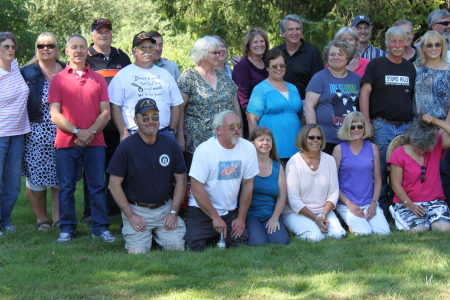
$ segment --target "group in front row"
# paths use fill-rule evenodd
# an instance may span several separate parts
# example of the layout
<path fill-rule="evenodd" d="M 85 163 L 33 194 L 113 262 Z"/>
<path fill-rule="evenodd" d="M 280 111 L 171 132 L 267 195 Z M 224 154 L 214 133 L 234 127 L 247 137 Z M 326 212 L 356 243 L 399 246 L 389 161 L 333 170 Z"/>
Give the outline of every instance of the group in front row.
<path fill-rule="evenodd" d="M 303 23 L 298 15 L 287 15 L 279 24 L 285 43 L 270 50 L 267 32 L 257 27 L 247 30 L 242 45 L 243 57 L 233 56 L 234 70 L 229 69 L 227 45 L 219 36 L 206 36 L 196 41 L 190 55 L 196 66 L 180 74 L 176 64 L 161 57 L 163 42 L 161 34 L 153 31 L 137 33 L 132 40 L 133 64 L 122 50 L 111 47 L 112 25 L 108 19 L 96 19 L 91 26 L 92 45 L 80 34 L 71 35 L 66 42 L 67 64 L 60 62 L 57 38 L 51 33 L 43 33 L 36 40 L 36 56 L 20 69 L 14 57 L 18 44 L 12 33 L 0 32 L 0 141 L 2 145 L 0 229 L 7 232 L 17 230 L 11 224 L 10 215 L 20 190 L 20 169 L 26 180 L 28 198 L 37 218 L 37 229 L 47 232 L 52 226 L 60 228 L 59 242 L 70 242 L 76 233 L 75 192 L 77 180 L 84 178 L 84 219 L 91 222 L 92 235 L 110 243 L 116 240 L 109 230 L 108 216 L 122 211 L 124 237 L 128 253 L 147 253 L 154 240 L 165 249 L 189 249 L 200 251 L 221 234 L 229 247 L 244 244 L 289 243 L 287 230 L 304 239 L 317 242 L 328 236 L 338 238 L 346 234 L 335 211 L 354 234 L 388 234 L 390 230 L 383 212 L 388 210 L 387 173 L 390 168 L 390 184 L 395 195 L 390 210 L 398 229 L 414 232 L 431 229 L 450 231 L 450 215 L 441 181 L 449 177 L 450 154 L 444 155 L 450 144 L 450 83 L 450 65 L 446 62 L 450 14 L 439 9 L 429 15 L 430 30 L 413 46 L 413 25 L 404 19 L 386 31 L 387 53 L 370 45 L 371 21 L 366 15 L 356 16 L 351 27 L 343 27 L 324 49 L 325 69 L 319 51 L 302 40 Z M 178 215 L 187 187 L 189 173 L 191 187 L 185 224 Z M 46 207 L 46 187 L 51 187 L 53 225 L 49 220 Z"/>

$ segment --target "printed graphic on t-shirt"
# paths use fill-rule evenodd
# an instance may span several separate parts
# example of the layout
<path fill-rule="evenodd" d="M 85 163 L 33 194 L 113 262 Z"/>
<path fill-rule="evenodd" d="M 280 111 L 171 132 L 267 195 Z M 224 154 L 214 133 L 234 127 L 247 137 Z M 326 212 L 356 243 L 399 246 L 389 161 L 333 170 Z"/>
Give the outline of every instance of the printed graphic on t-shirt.
<path fill-rule="evenodd" d="M 144 97 L 155 99 L 153 100 L 159 101 L 163 100 L 163 93 L 162 80 L 157 76 L 142 76 L 134 75 L 134 81 L 130 84 L 137 89 L 137 93 L 139 98 L 146 98 Z"/>
<path fill-rule="evenodd" d="M 241 162 L 242 161 L 239 160 L 235 161 L 221 161 L 219 162 L 218 175 L 217 179 L 220 180 L 225 180 L 238 179 L 240 178 L 241 170 Z"/>
<path fill-rule="evenodd" d="M 159 159 L 159 161 L 161 165 L 161 166 L 165 167 L 169 165 L 170 161 L 170 159 L 168 155 L 166 154 L 162 154 Z"/>
<path fill-rule="evenodd" d="M 409 77 L 407 76 L 388 75 L 387 75 L 385 75 L 385 85 L 404 85 L 409 86 Z"/>
<path fill-rule="evenodd" d="M 359 105 L 359 93 L 355 84 L 329 84 L 330 92 L 335 94 L 332 99 L 332 104 L 334 112 L 332 122 L 333 125 L 342 125 L 345 117 L 349 113 L 357 110 Z"/>

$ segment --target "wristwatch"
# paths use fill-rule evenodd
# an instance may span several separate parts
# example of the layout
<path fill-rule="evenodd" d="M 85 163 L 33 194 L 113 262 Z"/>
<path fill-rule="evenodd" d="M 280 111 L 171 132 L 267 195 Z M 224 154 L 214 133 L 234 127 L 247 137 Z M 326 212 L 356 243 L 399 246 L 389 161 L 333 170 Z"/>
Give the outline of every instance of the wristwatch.
<path fill-rule="evenodd" d="M 177 133 L 177 129 L 168 128 L 170 129 L 167 131 L 172 132 L 174 133 L 175 136 Z"/>
<path fill-rule="evenodd" d="M 176 211 L 172 210 L 169 212 L 172 213 L 176 215 L 177 217 L 178 213 Z"/>
<path fill-rule="evenodd" d="M 79 128 L 77 127 L 73 130 L 73 134 L 76 135 L 79 133 Z"/>

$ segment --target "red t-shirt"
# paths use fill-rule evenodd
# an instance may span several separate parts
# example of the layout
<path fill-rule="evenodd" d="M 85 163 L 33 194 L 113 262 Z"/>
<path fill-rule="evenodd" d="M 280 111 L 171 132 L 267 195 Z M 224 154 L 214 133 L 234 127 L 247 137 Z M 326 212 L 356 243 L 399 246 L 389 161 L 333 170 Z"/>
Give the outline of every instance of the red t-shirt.
<path fill-rule="evenodd" d="M 445 199 L 442 187 L 440 175 L 440 161 L 446 152 L 442 148 L 442 135 L 439 135 L 437 144 L 431 152 L 424 152 L 424 165 L 426 168 L 425 176 L 425 181 L 421 183 L 422 166 L 412 159 L 410 155 L 405 152 L 403 146 L 399 146 L 393 153 L 387 164 L 395 164 L 403 169 L 403 179 L 402 186 L 410 199 L 414 202 L 426 202 L 438 199 Z M 400 199 L 395 194 L 393 202 L 396 203 L 400 202 Z"/>
<path fill-rule="evenodd" d="M 88 63 L 80 76 L 68 63 L 64 70 L 59 73 L 52 78 L 49 90 L 48 103 L 61 103 L 61 114 L 65 116 L 72 124 L 81 129 L 88 129 L 95 121 L 100 113 L 100 102 L 109 102 L 109 99 L 106 82 L 103 76 L 91 70 Z M 58 128 L 55 143 L 55 148 L 64 148 L 77 146 L 74 142 L 76 138 L 74 134 L 65 132 Z M 88 146 L 106 146 L 102 130 L 95 135 L 94 139 Z"/>

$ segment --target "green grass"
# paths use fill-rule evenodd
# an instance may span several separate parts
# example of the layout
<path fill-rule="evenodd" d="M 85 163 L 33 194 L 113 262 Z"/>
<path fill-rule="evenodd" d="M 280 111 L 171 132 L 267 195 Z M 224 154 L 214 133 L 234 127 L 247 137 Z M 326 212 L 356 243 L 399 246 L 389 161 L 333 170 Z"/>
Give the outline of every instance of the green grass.
<path fill-rule="evenodd" d="M 319 243 L 310 243 L 293 238 L 290 246 L 270 245 L 262 247 L 242 247 L 223 251 L 214 247 L 201 253 L 185 252 L 152 251 L 146 255 L 126 255 L 123 248 L 124 242 L 119 233 L 120 219 L 116 217 L 111 219 L 111 229 L 118 239 L 115 243 L 106 243 L 91 238 L 88 227 L 80 225 L 75 239 L 69 244 L 57 244 L 58 231 L 40 232 L 35 229 L 35 217 L 22 191 L 13 213 L 13 223 L 18 229 L 16 233 L 6 233 L 0 239 L 0 299 L 450 299 L 450 268 L 449 245 L 450 234 L 428 232 L 415 235 L 397 231 L 388 236 L 348 236 L 342 240 L 326 240 Z M 77 192 L 79 218 L 82 211 L 82 195 Z"/>

